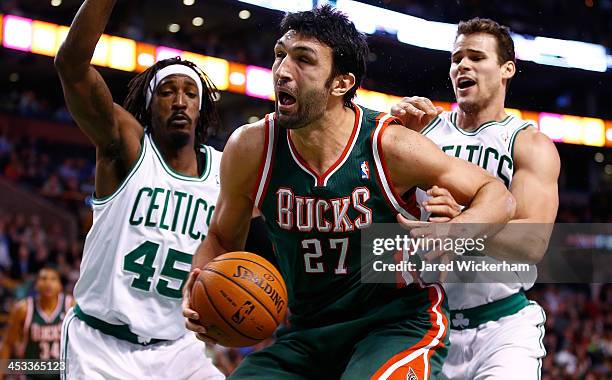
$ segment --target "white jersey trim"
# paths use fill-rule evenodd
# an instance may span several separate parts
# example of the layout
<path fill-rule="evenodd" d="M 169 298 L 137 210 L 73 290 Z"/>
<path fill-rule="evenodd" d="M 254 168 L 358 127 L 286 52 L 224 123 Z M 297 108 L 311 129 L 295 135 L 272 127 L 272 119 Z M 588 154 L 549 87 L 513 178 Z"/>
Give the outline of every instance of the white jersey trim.
<path fill-rule="evenodd" d="M 254 203 L 257 208 L 260 208 L 264 195 L 265 189 L 271 173 L 272 159 L 275 143 L 275 122 L 273 114 L 268 114 L 265 118 L 265 130 L 267 143 L 264 147 L 265 151 L 265 155 L 262 172 L 261 173 L 255 197 Z"/>
<path fill-rule="evenodd" d="M 395 210 L 407 219 L 414 220 L 418 219 L 402 207 L 391 189 L 390 182 L 385 174 L 384 165 L 380 157 L 382 152 L 379 151 L 379 143 L 382 137 L 381 132 L 385 124 L 392 116 L 385 114 L 378 122 L 372 138 L 372 150 L 376 169 L 384 194 Z"/>

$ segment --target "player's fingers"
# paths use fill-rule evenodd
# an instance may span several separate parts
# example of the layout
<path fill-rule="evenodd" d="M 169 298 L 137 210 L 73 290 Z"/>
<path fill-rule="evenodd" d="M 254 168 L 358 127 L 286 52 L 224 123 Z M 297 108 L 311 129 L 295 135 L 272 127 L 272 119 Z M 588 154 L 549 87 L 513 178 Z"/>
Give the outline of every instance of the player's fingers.
<path fill-rule="evenodd" d="M 182 313 L 185 318 L 186 318 L 194 320 L 199 320 L 199 314 L 194 310 L 189 307 L 189 305 L 185 305 L 185 303 L 183 304 Z"/>
<path fill-rule="evenodd" d="M 406 110 L 399 105 L 397 104 L 396 104 L 391 107 L 391 115 L 393 116 L 400 117 L 406 114 Z"/>
<path fill-rule="evenodd" d="M 196 333 L 196 338 L 204 342 L 208 345 L 216 345 L 218 342 L 213 338 L 205 334 L 199 333 L 197 335 Z"/>
<path fill-rule="evenodd" d="M 428 112 L 424 109 L 421 109 L 419 105 L 415 103 L 405 102 L 400 103 L 395 105 L 399 107 L 402 109 L 408 114 L 419 118 L 426 114 Z"/>
<path fill-rule="evenodd" d="M 435 185 L 426 191 L 429 196 L 447 196 L 452 197 L 452 196 L 449 190 L 443 187 L 440 187 L 436 185 Z"/>
<path fill-rule="evenodd" d="M 436 106 L 436 111 L 438 115 L 443 112 L 444 112 L 444 108 L 439 106 Z"/>
<path fill-rule="evenodd" d="M 188 319 L 187 318 L 185 325 L 188 330 L 198 333 L 205 333 L 207 332 L 206 328 L 202 325 L 200 324 L 198 320 Z"/>
<path fill-rule="evenodd" d="M 189 274 L 188 278 L 183 287 L 183 292 L 184 296 L 189 296 L 191 289 L 197 278 L 200 274 L 202 269 L 198 268 L 194 268 Z"/>
<path fill-rule="evenodd" d="M 424 207 L 426 211 L 437 216 L 447 217 L 452 218 L 454 218 L 460 214 L 460 211 L 457 209 L 445 204 L 441 205 L 428 205 Z"/>
<path fill-rule="evenodd" d="M 437 216 L 433 216 L 428 219 L 428 220 L 433 223 L 445 223 L 451 220 L 451 218 L 447 217 Z"/>
<path fill-rule="evenodd" d="M 436 109 L 432 102 L 428 98 L 422 97 L 413 97 L 412 100 L 411 104 L 415 106 L 424 112 L 428 115 L 432 115 L 436 116 L 438 114 Z"/>
<path fill-rule="evenodd" d="M 199 317 L 198 313 L 190 307 L 190 297 L 191 289 L 196 279 L 199 275 L 201 271 L 199 268 L 195 268 L 195 269 L 191 271 L 186 282 L 183 287 L 182 313 L 184 317 L 193 319 L 197 320 Z"/>
<path fill-rule="evenodd" d="M 442 196 L 438 196 L 432 197 L 423 202 L 423 205 L 446 205 L 455 209 L 459 210 L 461 208 L 460 207 L 457 203 L 452 196 L 440 195 Z"/>

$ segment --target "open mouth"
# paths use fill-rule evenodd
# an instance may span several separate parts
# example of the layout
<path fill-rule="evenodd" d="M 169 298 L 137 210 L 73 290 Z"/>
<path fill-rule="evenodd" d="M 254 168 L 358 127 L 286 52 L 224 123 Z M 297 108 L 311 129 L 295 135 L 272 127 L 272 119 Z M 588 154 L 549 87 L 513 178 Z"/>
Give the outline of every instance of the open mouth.
<path fill-rule="evenodd" d="M 476 82 L 474 80 L 467 78 L 463 78 L 458 81 L 457 86 L 460 89 L 466 89 L 476 85 Z"/>
<path fill-rule="evenodd" d="M 278 94 L 278 100 L 280 104 L 281 105 L 286 106 L 290 106 L 296 103 L 296 98 L 288 93 L 283 91 L 279 91 Z"/>

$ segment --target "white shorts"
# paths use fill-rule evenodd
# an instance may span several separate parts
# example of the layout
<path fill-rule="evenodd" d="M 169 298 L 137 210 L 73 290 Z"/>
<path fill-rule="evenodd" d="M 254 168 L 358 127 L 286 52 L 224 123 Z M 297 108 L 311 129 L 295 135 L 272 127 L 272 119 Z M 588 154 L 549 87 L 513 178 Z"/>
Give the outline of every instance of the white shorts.
<path fill-rule="evenodd" d="M 194 334 L 189 332 L 179 339 L 145 346 L 131 343 L 103 333 L 91 327 L 76 317 L 71 308 L 63 321 L 61 341 L 61 358 L 66 361 L 66 371 L 62 375 L 62 379 L 76 380 L 147 379 L 158 379 L 221 380 L 226 378 L 205 354 L 205 344 L 197 339 Z"/>
<path fill-rule="evenodd" d="M 443 378 L 454 380 L 540 380 L 542 358 L 547 354 L 543 344 L 545 316 L 544 310 L 536 303 L 530 300 L 530 304 L 514 314 L 495 321 L 485 323 L 476 328 L 461 330 L 451 329 L 449 352 L 442 369 Z"/>

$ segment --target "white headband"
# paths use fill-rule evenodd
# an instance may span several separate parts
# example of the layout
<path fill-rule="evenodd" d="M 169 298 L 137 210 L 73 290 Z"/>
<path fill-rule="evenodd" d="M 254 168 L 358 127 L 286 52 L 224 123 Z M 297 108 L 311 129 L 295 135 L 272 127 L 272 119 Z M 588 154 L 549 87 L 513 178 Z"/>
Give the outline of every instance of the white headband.
<path fill-rule="evenodd" d="M 147 108 L 149 107 L 153 96 L 153 92 L 159 83 L 165 78 L 171 75 L 181 74 L 189 77 L 193 79 L 197 86 L 199 94 L 199 109 L 201 109 L 202 101 L 202 93 L 203 95 L 201 79 L 195 70 L 185 65 L 179 64 L 174 64 L 165 67 L 156 72 L 155 77 L 151 80 L 147 89 L 146 98 L 146 102 Z"/>

